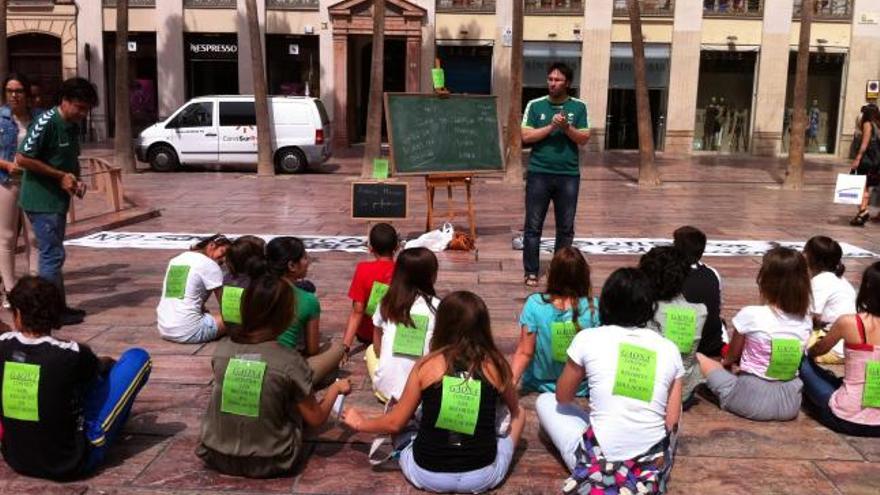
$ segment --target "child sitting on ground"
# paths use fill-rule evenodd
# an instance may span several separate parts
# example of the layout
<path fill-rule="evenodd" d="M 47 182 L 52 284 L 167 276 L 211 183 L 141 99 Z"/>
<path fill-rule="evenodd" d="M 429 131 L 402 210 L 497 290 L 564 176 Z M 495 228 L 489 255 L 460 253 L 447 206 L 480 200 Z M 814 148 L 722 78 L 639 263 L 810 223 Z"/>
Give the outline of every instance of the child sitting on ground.
<path fill-rule="evenodd" d="M 352 307 L 343 339 L 343 345 L 348 355 L 355 339 L 364 344 L 372 344 L 374 329 L 372 319 L 383 296 L 388 290 L 394 268 L 394 255 L 397 250 L 399 243 L 398 235 L 394 228 L 386 223 L 380 223 L 373 226 L 369 233 L 369 253 L 376 259 L 358 263 L 350 285 L 348 296 L 352 302 Z"/>
<path fill-rule="evenodd" d="M 13 470 L 23 475 L 58 480 L 80 478 L 94 472 L 103 462 L 107 449 L 115 440 L 127 418 L 135 398 L 150 374 L 151 359 L 145 350 L 137 348 L 126 350 L 116 362 L 107 357 L 97 357 L 86 345 L 54 338 L 50 333 L 59 327 L 63 306 L 62 297 L 57 287 L 42 278 L 27 276 L 19 280 L 9 295 L 15 330 L 0 335 L 0 390 L 3 430 L 2 457 Z"/>
<path fill-rule="evenodd" d="M 854 288 L 843 276 L 846 267 L 842 264 L 842 249 L 837 242 L 827 236 L 813 236 L 805 245 L 803 253 L 808 265 L 811 278 L 812 300 L 810 312 L 813 318 L 814 328 L 820 329 L 815 338 L 825 334 L 840 316 L 856 314 L 856 294 Z M 815 358 L 817 362 L 824 364 L 843 364 L 844 350 L 844 343 L 841 339 L 829 353 Z"/>
<path fill-rule="evenodd" d="M 513 382 L 519 384 L 524 392 L 555 392 L 556 383 L 568 358 L 566 352 L 575 335 L 581 330 L 599 326 L 597 298 L 591 298 L 590 268 L 580 251 L 571 247 L 564 247 L 555 253 L 549 268 L 546 292 L 533 294 L 527 299 L 520 317 L 521 333 L 518 345 L 512 361 Z M 578 392 L 579 397 L 587 394 L 587 382 L 582 382 Z"/>
<path fill-rule="evenodd" d="M 233 242 L 226 252 L 225 259 L 228 272 L 224 277 L 221 301 L 221 313 L 227 333 L 234 327 L 241 324 L 240 303 L 242 294 L 252 280 L 264 273 L 266 269 L 265 252 L 265 242 L 262 238 L 250 235 L 246 235 L 238 238 Z"/>
<path fill-rule="evenodd" d="M 525 423 L 525 414 L 520 406 L 509 366 L 493 340 L 488 309 L 482 299 L 470 292 L 460 291 L 448 295 L 438 306 L 436 332 L 430 343 L 430 353 L 419 359 L 411 371 L 400 378 L 406 384 L 397 404 L 381 417 L 366 417 L 354 407 L 343 412 L 343 419 L 348 426 L 359 432 L 394 434 L 399 432 L 417 416 L 417 409 L 421 409 L 418 431 L 409 432 L 403 441 L 395 441 L 395 445 L 405 445 L 399 455 L 399 464 L 405 478 L 418 489 L 434 492 L 480 493 L 493 489 L 505 479 Z M 496 424 L 497 412 L 503 403 L 510 412 L 509 431 L 499 432 Z M 405 254 L 421 247 L 402 251 L 396 268 L 403 266 Z M 392 280 L 391 297 L 396 289 Z M 383 354 L 392 350 L 385 348 Z"/>
<path fill-rule="evenodd" d="M 157 307 L 157 315 L 158 329 L 162 338 L 176 343 L 197 344 L 212 341 L 222 336 L 225 332 L 221 314 L 213 315 L 205 311 L 205 305 L 212 292 L 220 304 L 223 281 L 223 273 L 219 265 L 231 243 L 226 237 L 216 234 L 201 241 L 185 252 L 171 259 L 168 264 L 163 284 L 161 299 Z"/>
<path fill-rule="evenodd" d="M 212 361 L 214 375 L 212 392 L 207 410 L 202 421 L 200 441 L 195 453 L 209 466 L 228 475 L 261 478 L 288 474 L 303 455 L 303 423 L 315 427 L 324 424 L 338 395 L 351 392 L 348 380 L 340 380 L 330 385 L 321 401 L 316 400 L 313 390 L 312 371 L 300 353 L 279 343 L 278 338 L 290 325 L 294 318 L 295 296 L 289 281 L 270 273 L 255 279 L 244 292 L 241 305 L 242 323 L 217 345 Z"/>
<path fill-rule="evenodd" d="M 673 233 L 674 245 L 684 256 L 691 268 L 684 282 L 682 294 L 689 303 L 704 304 L 707 310 L 706 320 L 697 350 L 704 355 L 714 357 L 720 357 L 725 343 L 726 334 L 723 321 L 720 314 L 722 303 L 722 281 L 719 272 L 701 261 L 707 241 L 706 235 L 697 228 L 690 226 L 682 226 Z"/>
<path fill-rule="evenodd" d="M 658 332 L 676 345 L 680 352 L 685 372 L 682 391 L 683 405 L 685 411 L 695 404 L 694 390 L 703 380 L 695 354 L 702 336 L 707 313 L 706 305 L 688 302 L 682 294 L 682 288 L 691 268 L 682 254 L 673 246 L 661 246 L 653 248 L 640 258 L 639 267 L 650 279 L 656 300 L 657 306 L 653 319 L 648 323 L 648 327 Z"/>
<path fill-rule="evenodd" d="M 372 380 L 374 390 L 378 398 L 384 402 L 401 397 L 408 376 L 415 362 L 428 352 L 433 333 L 436 308 L 439 302 L 434 287 L 438 270 L 438 262 L 434 253 L 425 248 L 412 248 L 401 251 L 397 260 L 389 289 L 373 317 L 375 329 L 373 343 L 366 351 L 367 370 Z"/>
<path fill-rule="evenodd" d="M 763 305 L 745 307 L 733 318 L 730 351 L 721 364 L 701 354 L 697 355 L 703 375 L 707 377 L 707 386 L 718 397 L 721 408 L 748 419 L 763 421 L 782 421 L 795 419 L 800 409 L 803 383 L 798 377 L 798 370 L 812 327 L 809 311 L 810 299 L 810 283 L 806 262 L 800 252 L 784 247 L 776 247 L 765 253 L 757 279 Z M 739 373 L 735 374 L 729 369 L 739 363 Z"/>
<path fill-rule="evenodd" d="M 293 318 L 288 328 L 277 337 L 282 346 L 299 350 L 306 358 L 313 372 L 313 383 L 317 387 L 338 368 L 344 354 L 343 346 L 338 342 L 321 343 L 320 326 L 321 305 L 315 293 L 303 289 L 294 282 L 305 278 L 311 261 L 302 241 L 294 237 L 276 237 L 266 245 L 266 259 L 269 272 L 287 282 L 294 294 L 295 309 Z"/>
<path fill-rule="evenodd" d="M 835 432 L 853 436 L 880 437 L 880 355 L 880 262 L 875 262 L 864 271 L 856 305 L 858 310 L 856 314 L 842 316 L 836 320 L 828 335 L 811 346 L 800 370 L 807 405 L 818 421 Z M 808 357 L 822 356 L 839 342 L 845 342 L 844 350 L 846 365 L 843 378 L 839 378 L 832 371 L 822 368 Z"/>

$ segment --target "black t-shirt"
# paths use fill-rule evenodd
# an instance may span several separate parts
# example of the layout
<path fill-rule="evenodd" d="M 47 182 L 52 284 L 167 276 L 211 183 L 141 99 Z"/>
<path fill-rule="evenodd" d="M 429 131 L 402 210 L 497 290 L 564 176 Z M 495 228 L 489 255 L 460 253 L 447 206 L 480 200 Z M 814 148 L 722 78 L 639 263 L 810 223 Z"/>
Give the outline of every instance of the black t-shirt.
<path fill-rule="evenodd" d="M 496 407 L 500 394 L 488 380 L 480 376 L 482 382 L 479 409 L 474 435 L 463 434 L 435 427 L 441 407 L 442 391 L 442 380 L 422 390 L 422 417 L 417 435 L 413 444 L 413 452 L 415 463 L 427 471 L 460 473 L 479 469 L 494 463 L 497 454 L 496 415 Z"/>
<path fill-rule="evenodd" d="M 699 262 L 696 267 L 691 270 L 685 281 L 682 292 L 687 301 L 693 303 L 701 303 L 707 306 L 707 318 L 703 330 L 701 339 L 697 351 L 708 356 L 719 356 L 723 345 L 722 334 L 722 322 L 720 317 L 721 301 L 721 286 L 719 277 L 713 269 Z"/>
<path fill-rule="evenodd" d="M 18 332 L 0 334 L 0 393 L 0 410 L 4 432 L 1 451 L 5 460 L 13 470 L 24 475 L 53 479 L 63 479 L 78 475 L 88 454 L 83 422 L 85 388 L 98 376 L 99 364 L 97 357 L 87 346 L 46 336 L 36 339 L 27 337 Z M 25 374 L 35 378 L 38 369 L 36 409 L 22 390 L 22 379 L 18 379 L 16 388 L 14 374 L 15 370 L 25 370 Z M 19 398 L 15 405 L 2 403 L 5 399 L 14 395 Z"/>

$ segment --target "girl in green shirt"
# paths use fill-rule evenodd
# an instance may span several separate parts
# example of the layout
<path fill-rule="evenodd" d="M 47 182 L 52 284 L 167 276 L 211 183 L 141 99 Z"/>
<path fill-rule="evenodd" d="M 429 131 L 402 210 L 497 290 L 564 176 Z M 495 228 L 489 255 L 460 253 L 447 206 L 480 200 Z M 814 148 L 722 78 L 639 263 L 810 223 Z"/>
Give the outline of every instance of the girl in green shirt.
<path fill-rule="evenodd" d="M 320 335 L 320 304 L 317 296 L 296 286 L 295 282 L 307 276 L 310 259 L 301 240 L 294 237 L 278 237 L 266 244 L 266 259 L 269 271 L 284 279 L 290 286 L 294 294 L 295 315 L 292 323 L 278 338 L 278 342 L 283 346 L 290 348 L 297 348 L 307 360 L 313 371 L 313 380 L 318 385 L 334 371 L 338 368 L 344 354 L 344 348 L 340 342 L 326 342 L 322 345 Z"/>

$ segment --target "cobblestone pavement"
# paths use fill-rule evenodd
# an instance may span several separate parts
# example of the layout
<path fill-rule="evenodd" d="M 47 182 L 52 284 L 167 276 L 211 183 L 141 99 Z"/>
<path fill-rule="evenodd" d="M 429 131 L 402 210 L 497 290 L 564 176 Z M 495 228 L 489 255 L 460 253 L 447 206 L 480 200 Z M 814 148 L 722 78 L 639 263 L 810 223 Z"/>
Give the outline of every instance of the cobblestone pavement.
<path fill-rule="evenodd" d="M 215 345 L 185 346 L 159 340 L 155 326 L 155 310 L 165 266 L 175 251 L 109 249 L 69 248 L 66 275 L 70 302 L 89 311 L 85 324 L 60 330 L 59 335 L 87 343 L 99 353 L 115 355 L 131 345 L 144 346 L 154 357 L 153 375 L 136 402 L 124 435 L 112 450 L 106 467 L 89 480 L 59 484 L 17 476 L 0 462 L 0 493 L 96 494 L 229 493 L 239 494 L 300 493 L 346 494 L 416 492 L 395 469 L 371 470 L 365 458 L 370 437 L 330 426 L 308 433 L 310 454 L 297 474 L 274 480 L 248 480 L 222 476 L 204 468 L 193 453 L 211 384 L 210 357 Z M 784 170 L 782 161 L 702 155 L 692 158 L 660 158 L 664 184 L 657 189 L 639 189 L 635 184 L 637 155 L 628 152 L 588 156 L 581 189 L 576 235 L 587 237 L 667 237 L 680 225 L 693 223 L 717 239 L 800 240 L 822 233 L 878 253 L 880 223 L 854 229 L 846 224 L 855 208 L 831 204 L 834 176 L 847 165 L 830 159 L 812 159 L 808 165 L 806 189 L 797 193 L 779 189 Z M 780 494 L 785 493 L 847 494 L 876 493 L 880 482 L 880 440 L 852 438 L 829 432 L 805 414 L 790 423 L 748 423 L 703 401 L 683 416 L 683 434 L 672 482 L 672 493 Z M 359 171 L 355 151 L 303 175 L 258 178 L 246 168 L 223 171 L 201 169 L 169 174 L 144 173 L 124 178 L 127 189 L 162 209 L 162 216 L 124 230 L 155 232 L 209 232 L 306 235 L 365 235 L 366 224 L 350 219 L 350 185 Z M 491 309 L 494 333 L 503 352 L 513 353 L 518 333 L 516 317 L 529 291 L 522 285 L 520 252 L 511 250 L 511 240 L 522 226 L 523 191 L 496 176 L 476 180 L 478 253 L 442 253 L 438 292 L 467 288 L 482 295 Z M 523 398 L 529 420 L 509 479 L 496 492 L 519 494 L 556 493 L 566 473 L 539 435 L 533 396 Z M 348 314 L 347 288 L 354 264 L 366 255 L 335 253 L 318 253 L 310 271 L 323 307 L 321 327 L 324 336 L 339 337 Z M 755 277 L 760 259 L 753 257 L 707 258 L 724 278 L 724 316 L 731 317 L 738 308 L 757 301 Z M 396 226 L 409 237 L 424 231 L 424 187 L 421 178 L 409 178 L 412 215 Z M 381 409 L 372 397 L 364 365 L 358 354 L 348 369 L 355 389 L 348 402 L 379 413 Z M 636 256 L 590 256 L 594 287 L 599 288 L 612 269 L 637 262 Z M 855 284 L 869 259 L 849 259 L 847 277 Z"/>

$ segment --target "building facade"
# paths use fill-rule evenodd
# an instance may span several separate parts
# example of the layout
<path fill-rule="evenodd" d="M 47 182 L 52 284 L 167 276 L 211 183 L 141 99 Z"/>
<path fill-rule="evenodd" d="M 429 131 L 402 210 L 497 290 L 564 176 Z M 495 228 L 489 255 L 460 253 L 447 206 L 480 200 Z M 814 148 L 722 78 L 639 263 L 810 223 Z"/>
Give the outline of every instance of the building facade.
<path fill-rule="evenodd" d="M 801 0 L 642 0 L 649 92 L 657 148 L 678 153 L 702 152 L 745 153 L 774 156 L 787 151 Z M 190 97 L 207 94 L 252 92 L 249 39 L 245 22 L 245 0 L 129 0 L 129 73 L 133 119 L 136 130 L 170 114 Z M 256 0 L 270 93 L 320 96 L 333 118 L 335 144 L 344 146 L 363 140 L 370 71 L 373 0 Z M 523 85 L 524 101 L 545 93 L 545 69 L 555 60 L 564 60 L 576 69 L 573 93 L 587 102 L 594 131 L 592 150 L 636 148 L 637 144 L 631 41 L 625 0 L 525 0 Z M 500 109 L 509 108 L 512 2 L 491 0 L 386 0 L 384 85 L 387 91 L 429 91 L 430 69 L 438 59 L 446 71 L 447 86 L 454 92 L 498 95 Z M 102 104 L 94 110 L 88 130 L 98 140 L 112 134 L 115 33 L 115 0 L 9 0 L 7 24 L 12 68 L 37 76 L 49 94 L 61 79 L 79 73 L 97 84 Z M 880 3 L 876 0 L 819 0 L 810 39 L 808 152 L 845 155 L 850 145 L 859 109 L 866 101 L 866 82 L 880 78 Z"/>

